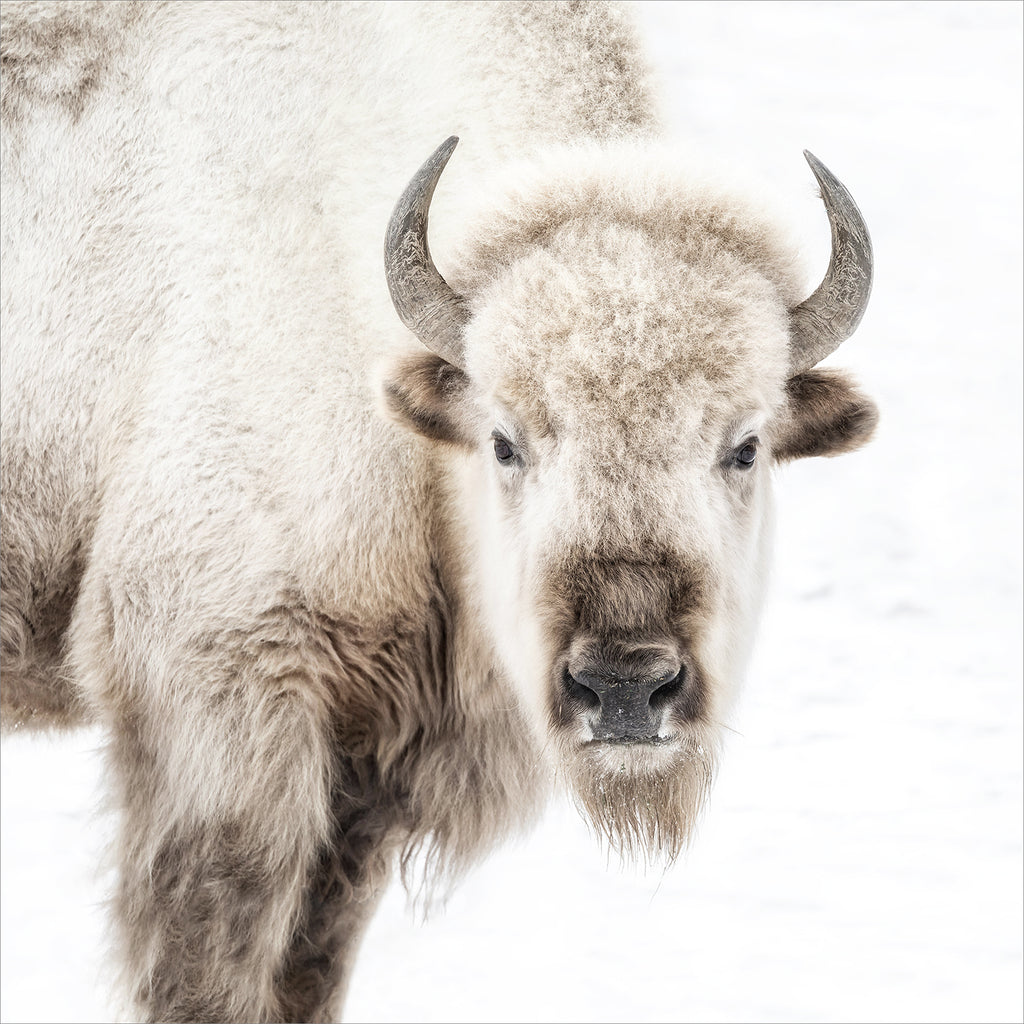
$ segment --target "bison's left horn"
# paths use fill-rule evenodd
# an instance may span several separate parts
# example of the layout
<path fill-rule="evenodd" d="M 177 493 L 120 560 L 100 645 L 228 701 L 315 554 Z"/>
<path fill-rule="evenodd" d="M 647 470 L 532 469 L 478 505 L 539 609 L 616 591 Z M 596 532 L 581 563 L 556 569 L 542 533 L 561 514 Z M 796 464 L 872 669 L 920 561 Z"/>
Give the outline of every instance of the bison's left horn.
<path fill-rule="evenodd" d="M 385 242 L 385 266 L 387 282 L 394 306 L 403 322 L 427 347 L 450 363 L 462 365 L 462 330 L 468 319 L 468 312 L 462 299 L 454 292 L 434 266 L 427 242 L 428 213 L 435 187 L 458 141 L 453 135 L 435 151 L 410 181 L 395 207 L 388 224 Z"/>
<path fill-rule="evenodd" d="M 790 355 L 791 373 L 796 374 L 811 368 L 835 350 L 855 331 L 865 311 L 871 289 L 873 270 L 872 244 L 864 219 L 848 190 L 812 153 L 803 152 L 819 184 L 830 223 L 833 250 L 824 280 L 810 297 L 791 311 L 791 344 Z"/>

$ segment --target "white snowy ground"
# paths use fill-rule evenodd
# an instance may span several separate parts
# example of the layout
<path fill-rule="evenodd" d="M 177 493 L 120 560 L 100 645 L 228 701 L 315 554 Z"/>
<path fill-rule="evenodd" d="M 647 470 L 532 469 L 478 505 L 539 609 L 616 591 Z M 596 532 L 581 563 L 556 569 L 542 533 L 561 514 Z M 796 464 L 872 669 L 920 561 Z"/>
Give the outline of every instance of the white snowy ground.
<path fill-rule="evenodd" d="M 815 267 L 825 268 L 829 233 L 800 150 L 810 148 L 848 183 L 873 229 L 878 281 L 864 326 L 833 361 L 854 367 L 883 410 L 878 440 L 861 454 L 793 465 L 778 480 L 780 531 L 773 591 L 737 725 L 702 833 L 689 857 L 663 876 L 610 867 L 572 811 L 559 804 L 529 838 L 486 861 L 424 926 L 407 909 L 402 891 L 392 890 L 367 936 L 348 1005 L 349 1020 L 385 1021 L 1018 1021 L 1022 1020 L 1021 309 L 1021 5 L 1017 3 L 660 3 L 638 5 L 666 83 L 677 130 L 766 178 L 790 204 Z M 104 878 L 94 870 L 106 825 L 95 816 L 98 736 L 61 741 L 7 740 L 3 747 L 2 1020 L 99 1021 L 112 1019 L 101 972 Z"/>

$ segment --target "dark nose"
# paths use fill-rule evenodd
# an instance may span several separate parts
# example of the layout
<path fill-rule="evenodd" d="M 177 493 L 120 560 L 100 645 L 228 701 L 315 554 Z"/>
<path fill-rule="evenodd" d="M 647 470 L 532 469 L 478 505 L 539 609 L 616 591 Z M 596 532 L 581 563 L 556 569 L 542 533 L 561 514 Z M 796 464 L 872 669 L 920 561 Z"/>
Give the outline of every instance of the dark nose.
<path fill-rule="evenodd" d="M 687 668 L 678 660 L 673 667 L 661 665 L 655 674 L 639 674 L 620 664 L 595 662 L 567 667 L 563 677 L 563 687 L 569 695 L 591 713 L 599 712 L 593 724 L 594 739 L 624 742 L 638 742 L 656 739 L 661 730 L 666 713 L 684 694 Z"/>

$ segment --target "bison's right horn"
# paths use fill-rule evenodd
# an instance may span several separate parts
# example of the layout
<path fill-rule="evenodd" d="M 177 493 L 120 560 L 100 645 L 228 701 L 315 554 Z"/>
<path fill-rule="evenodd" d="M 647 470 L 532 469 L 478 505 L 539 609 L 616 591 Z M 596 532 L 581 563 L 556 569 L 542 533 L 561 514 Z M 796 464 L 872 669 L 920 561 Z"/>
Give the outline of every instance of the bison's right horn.
<path fill-rule="evenodd" d="M 404 323 L 426 347 L 456 366 L 462 366 L 462 330 L 468 319 L 468 312 L 464 302 L 450 287 L 433 264 L 427 241 L 428 212 L 435 187 L 458 141 L 453 135 L 435 151 L 410 181 L 395 207 L 388 224 L 385 242 L 385 266 L 387 283 L 395 309 Z"/>
<path fill-rule="evenodd" d="M 873 269 L 872 245 L 864 219 L 848 190 L 812 153 L 803 152 L 818 182 L 829 219 L 832 239 L 832 252 L 826 275 L 814 293 L 790 312 L 791 332 L 790 373 L 797 374 L 811 368 L 838 348 L 856 329 L 865 312 L 872 285 Z"/>

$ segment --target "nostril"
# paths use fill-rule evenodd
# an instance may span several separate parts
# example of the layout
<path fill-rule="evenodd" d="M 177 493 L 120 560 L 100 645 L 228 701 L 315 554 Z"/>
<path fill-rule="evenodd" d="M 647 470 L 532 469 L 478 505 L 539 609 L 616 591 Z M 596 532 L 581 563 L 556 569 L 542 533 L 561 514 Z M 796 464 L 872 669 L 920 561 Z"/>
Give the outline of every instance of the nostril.
<path fill-rule="evenodd" d="M 653 710 L 660 711 L 669 705 L 683 690 L 685 679 L 685 667 L 681 667 L 676 675 L 654 690 L 649 697 L 649 705 Z"/>
<path fill-rule="evenodd" d="M 563 673 L 563 688 L 570 698 L 574 699 L 590 710 L 596 710 L 600 708 L 601 702 L 599 695 L 591 688 L 581 683 L 570 674 L 569 670 L 565 669 Z"/>

